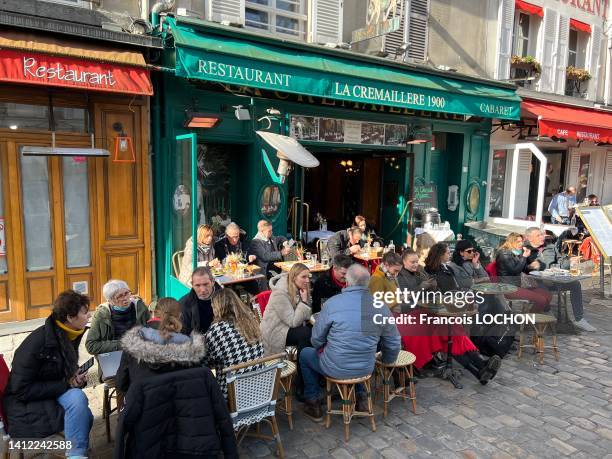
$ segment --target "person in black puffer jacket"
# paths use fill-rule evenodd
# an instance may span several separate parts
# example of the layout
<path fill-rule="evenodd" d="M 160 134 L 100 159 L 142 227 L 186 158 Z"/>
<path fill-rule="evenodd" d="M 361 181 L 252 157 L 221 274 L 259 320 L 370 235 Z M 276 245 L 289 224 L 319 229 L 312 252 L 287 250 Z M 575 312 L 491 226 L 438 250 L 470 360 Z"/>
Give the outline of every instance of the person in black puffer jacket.
<path fill-rule="evenodd" d="M 161 374 L 141 380 L 131 385 L 125 397 L 125 404 L 119 416 L 115 440 L 114 459 L 165 459 L 218 458 L 221 452 L 228 458 L 238 458 L 237 446 L 232 423 L 225 400 L 210 370 L 204 366 Z"/>
<path fill-rule="evenodd" d="M 338 254 L 333 259 L 332 264 L 332 268 L 319 277 L 314 283 L 312 294 L 312 310 L 313 314 L 321 311 L 321 308 L 326 300 L 340 293 L 346 286 L 346 273 L 349 267 L 354 263 L 352 258 L 346 255 Z"/>
<path fill-rule="evenodd" d="M 78 374 L 78 349 L 89 318 L 89 298 L 72 290 L 63 292 L 55 299 L 52 313 L 46 320 L 44 325 L 32 332 L 16 350 L 6 392 L 4 398 L 4 408 L 7 419 L 8 432 L 13 439 L 26 438 L 43 438 L 64 431 L 65 439 L 73 445 L 66 453 L 67 457 L 81 457 L 86 456 L 89 444 L 89 434 L 94 419 L 88 405 L 88 398 L 81 389 L 86 385 L 87 374 Z"/>
<path fill-rule="evenodd" d="M 123 352 L 115 380 L 116 389 L 125 394 L 131 385 L 137 381 L 147 379 L 158 374 L 189 368 L 196 366 L 201 366 L 206 355 L 205 340 L 203 335 L 195 332 L 190 336 L 179 333 L 182 327 L 181 318 L 181 305 L 172 298 L 161 298 L 157 303 L 155 310 L 155 317 L 159 318 L 159 322 L 149 324 L 145 327 L 137 326 L 126 332 L 121 341 Z"/>

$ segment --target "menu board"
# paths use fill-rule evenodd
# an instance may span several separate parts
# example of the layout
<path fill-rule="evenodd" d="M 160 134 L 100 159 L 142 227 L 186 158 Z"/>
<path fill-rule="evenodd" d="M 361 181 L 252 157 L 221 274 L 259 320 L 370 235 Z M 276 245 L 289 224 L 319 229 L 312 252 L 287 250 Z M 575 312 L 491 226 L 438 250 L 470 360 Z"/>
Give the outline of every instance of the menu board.
<path fill-rule="evenodd" d="M 419 185 L 415 185 L 414 190 L 414 200 L 413 207 L 415 214 L 420 215 L 422 214 L 424 210 L 432 208 L 438 208 L 437 187 L 433 182 L 429 184 Z"/>
<path fill-rule="evenodd" d="M 599 207 L 577 207 L 576 211 L 586 226 L 594 241 L 604 257 L 608 258 L 612 257 L 612 221 L 610 218 L 610 209 Z"/>

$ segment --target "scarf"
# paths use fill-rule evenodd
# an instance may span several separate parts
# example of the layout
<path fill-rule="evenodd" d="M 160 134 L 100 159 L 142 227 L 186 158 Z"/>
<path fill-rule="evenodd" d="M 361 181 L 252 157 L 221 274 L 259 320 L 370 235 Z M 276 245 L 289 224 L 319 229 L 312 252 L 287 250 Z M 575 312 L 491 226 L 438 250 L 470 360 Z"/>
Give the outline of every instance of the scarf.
<path fill-rule="evenodd" d="M 81 330 L 76 330 L 71 328 L 61 322 L 57 320 L 55 320 L 55 324 L 62 330 L 66 333 L 67 336 L 70 341 L 74 341 L 75 340 L 85 332 L 85 329 Z"/>
<path fill-rule="evenodd" d="M 336 279 L 335 274 L 333 267 L 330 272 L 330 276 L 333 283 L 334 284 L 338 287 L 343 289 L 344 288 L 346 287 L 346 283 L 342 283 Z"/>

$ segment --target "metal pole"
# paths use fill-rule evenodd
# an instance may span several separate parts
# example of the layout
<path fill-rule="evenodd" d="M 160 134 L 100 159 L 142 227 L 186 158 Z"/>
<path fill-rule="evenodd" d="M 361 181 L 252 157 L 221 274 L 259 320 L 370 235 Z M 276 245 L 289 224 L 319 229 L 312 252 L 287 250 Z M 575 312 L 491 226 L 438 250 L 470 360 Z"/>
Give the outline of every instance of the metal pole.
<path fill-rule="evenodd" d="M 410 173 L 409 178 L 409 211 L 410 213 L 408 223 L 408 232 L 412 237 L 413 227 L 413 222 L 414 214 L 413 216 L 414 193 L 414 179 L 415 159 L 415 155 L 413 151 L 408 153 Z"/>

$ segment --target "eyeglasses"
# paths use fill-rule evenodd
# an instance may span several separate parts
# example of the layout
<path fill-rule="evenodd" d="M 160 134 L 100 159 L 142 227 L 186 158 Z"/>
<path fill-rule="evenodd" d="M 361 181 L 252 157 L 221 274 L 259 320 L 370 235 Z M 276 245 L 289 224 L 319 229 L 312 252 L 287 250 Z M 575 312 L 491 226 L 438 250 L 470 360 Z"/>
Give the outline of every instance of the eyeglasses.
<path fill-rule="evenodd" d="M 129 290 L 122 293 L 115 295 L 115 299 L 123 299 L 127 297 L 131 296 L 132 292 Z"/>
<path fill-rule="evenodd" d="M 464 252 L 470 254 L 468 253 L 473 253 L 474 251 L 474 249 L 468 249 L 464 250 Z"/>

